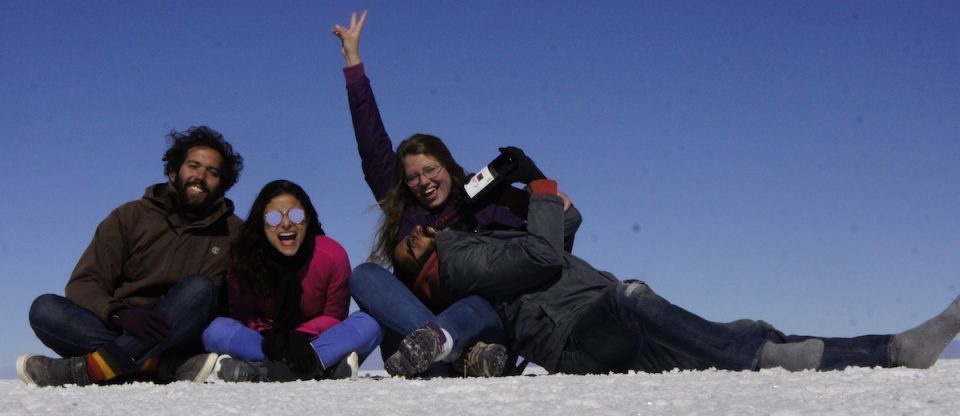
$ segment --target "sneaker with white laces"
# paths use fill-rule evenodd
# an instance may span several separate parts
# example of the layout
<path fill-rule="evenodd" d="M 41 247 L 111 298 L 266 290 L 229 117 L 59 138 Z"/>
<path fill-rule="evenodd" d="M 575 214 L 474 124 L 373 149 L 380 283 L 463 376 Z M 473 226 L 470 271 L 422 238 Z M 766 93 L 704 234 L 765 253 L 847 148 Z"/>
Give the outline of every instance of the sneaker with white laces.
<path fill-rule="evenodd" d="M 496 377 L 501 375 L 505 367 L 507 359 L 507 350 L 503 345 L 497 344 L 488 344 L 482 341 L 477 341 L 463 354 L 452 364 L 455 370 L 467 377 Z"/>
<path fill-rule="evenodd" d="M 18 357 L 16 364 L 16 370 L 21 380 L 26 384 L 36 385 L 41 387 L 50 386 L 60 386 L 72 384 L 82 386 L 92 384 L 87 373 L 86 357 L 84 356 L 57 359 L 35 354 L 25 354 Z"/>

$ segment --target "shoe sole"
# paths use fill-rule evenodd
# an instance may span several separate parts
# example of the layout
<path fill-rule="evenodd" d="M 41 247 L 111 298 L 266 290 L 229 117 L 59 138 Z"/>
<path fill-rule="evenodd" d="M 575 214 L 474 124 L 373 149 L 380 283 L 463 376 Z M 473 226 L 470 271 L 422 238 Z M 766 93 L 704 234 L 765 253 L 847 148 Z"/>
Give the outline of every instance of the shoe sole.
<path fill-rule="evenodd" d="M 214 353 L 209 353 L 203 365 L 200 370 L 197 374 L 191 381 L 195 383 L 204 383 L 214 370 L 219 362 L 219 356 Z"/>
<path fill-rule="evenodd" d="M 26 371 L 26 362 L 32 357 L 36 354 L 23 354 L 18 357 L 16 363 L 16 370 L 21 381 L 26 384 L 31 385 L 38 385 L 29 375 Z"/>
<path fill-rule="evenodd" d="M 489 354 L 484 354 L 483 367 L 482 372 L 484 377 L 496 377 L 501 375 L 505 366 L 507 357 L 506 348 L 500 345 L 495 345 L 490 348 Z"/>

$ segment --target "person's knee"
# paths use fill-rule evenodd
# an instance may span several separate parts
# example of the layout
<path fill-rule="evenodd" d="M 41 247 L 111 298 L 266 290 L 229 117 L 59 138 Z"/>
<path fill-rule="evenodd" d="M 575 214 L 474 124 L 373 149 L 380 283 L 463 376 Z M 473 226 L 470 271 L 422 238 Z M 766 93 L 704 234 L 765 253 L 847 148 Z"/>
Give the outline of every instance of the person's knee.
<path fill-rule="evenodd" d="M 654 293 L 650 287 L 643 282 L 638 280 L 628 280 L 619 283 L 616 287 L 617 293 L 625 297 L 641 297 L 654 295 Z"/>
<path fill-rule="evenodd" d="M 225 317 L 216 317 L 204 330 L 201 336 L 202 342 L 207 351 L 216 352 L 225 351 L 234 335 L 240 328 L 241 324 L 234 319 Z"/>
<path fill-rule="evenodd" d="M 204 275 L 200 274 L 186 276 L 177 286 L 177 290 L 186 294 L 189 298 L 193 299 L 199 304 L 204 304 L 211 305 L 215 308 L 217 303 L 218 291 L 216 286 L 211 279 Z"/>
<path fill-rule="evenodd" d="M 362 339 L 372 340 L 371 341 L 373 345 L 378 345 L 381 343 L 383 336 L 383 331 L 378 321 L 368 314 L 361 312 L 356 312 L 350 317 L 355 320 L 355 329 Z"/>
<path fill-rule="evenodd" d="M 52 294 L 45 294 L 36 298 L 32 303 L 28 314 L 28 318 L 31 326 L 42 326 L 50 321 L 55 320 L 58 315 L 57 311 L 61 309 L 59 305 L 63 298 L 60 296 Z"/>
<path fill-rule="evenodd" d="M 361 264 L 354 268 L 349 280 L 349 284 L 352 296 L 361 304 L 367 299 L 365 297 L 371 295 L 373 291 L 381 291 L 384 285 L 383 279 L 394 279 L 392 273 L 377 264 L 368 262 Z"/>
<path fill-rule="evenodd" d="M 370 280 L 377 278 L 378 274 L 387 271 L 380 266 L 374 263 L 367 262 L 359 265 L 353 269 L 350 279 L 351 289 L 356 285 L 361 286 Z"/>
<path fill-rule="evenodd" d="M 182 286 L 183 288 L 191 293 L 195 293 L 201 296 L 207 295 L 216 296 L 217 292 L 217 288 L 212 280 L 203 274 L 193 274 L 182 279 L 178 286 Z"/>

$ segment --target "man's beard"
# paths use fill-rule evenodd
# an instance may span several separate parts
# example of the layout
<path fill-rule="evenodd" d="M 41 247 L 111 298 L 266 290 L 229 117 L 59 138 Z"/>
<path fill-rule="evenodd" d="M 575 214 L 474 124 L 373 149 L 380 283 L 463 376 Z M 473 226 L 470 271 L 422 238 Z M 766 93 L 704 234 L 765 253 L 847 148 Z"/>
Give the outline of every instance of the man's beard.
<path fill-rule="evenodd" d="M 175 187 L 179 208 L 188 218 L 193 219 L 200 218 L 221 195 L 219 189 L 209 189 L 203 181 L 199 180 L 190 181 L 185 183 L 179 173 L 175 179 Z M 205 191 L 203 198 L 191 197 L 187 190 L 188 187 L 195 184 Z"/>

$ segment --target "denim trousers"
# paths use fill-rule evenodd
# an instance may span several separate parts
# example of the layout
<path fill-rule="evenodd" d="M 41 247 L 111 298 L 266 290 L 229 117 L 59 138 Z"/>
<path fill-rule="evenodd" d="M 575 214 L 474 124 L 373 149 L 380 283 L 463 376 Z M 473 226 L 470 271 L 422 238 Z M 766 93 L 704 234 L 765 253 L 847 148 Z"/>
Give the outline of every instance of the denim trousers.
<path fill-rule="evenodd" d="M 729 370 L 757 370 L 759 361 L 759 351 L 765 342 L 784 343 L 814 338 L 824 340 L 825 349 L 819 370 L 841 369 L 847 366 L 891 366 L 887 351 L 891 335 L 871 335 L 853 338 L 820 338 L 805 336 L 787 336 L 763 321 L 743 320 L 726 323 L 711 322 L 669 302 L 652 291 L 646 284 L 636 281 L 626 281 L 610 287 L 579 315 L 561 357 L 559 372 L 575 374 L 592 374 L 632 370 L 648 372 L 660 372 L 674 369 L 699 370 L 710 368 Z"/>
<path fill-rule="evenodd" d="M 200 333 L 216 315 L 217 305 L 217 290 L 211 279 L 198 274 L 186 277 L 168 291 L 152 309 L 168 317 L 172 330 L 166 339 L 157 344 L 143 342 L 137 337 L 117 330 L 107 325 L 93 313 L 62 296 L 51 294 L 40 295 L 31 305 L 29 316 L 30 325 L 41 342 L 62 357 L 72 357 L 84 355 L 105 346 L 112 352 L 123 352 L 127 357 L 116 357 L 128 371 L 136 368 L 147 359 L 159 355 L 168 350 L 176 350 L 183 353 L 202 352 Z"/>
<path fill-rule="evenodd" d="M 435 315 L 399 280 L 389 271 L 376 264 L 364 263 L 354 269 L 350 279 L 351 294 L 361 309 L 375 318 L 383 328 L 384 337 L 381 346 L 381 353 L 385 359 L 394 353 L 403 337 L 433 321 L 448 332 L 453 339 L 453 349 L 450 357 L 456 357 L 463 348 L 478 339 L 500 342 L 505 338 L 502 321 L 494 308 L 483 298 L 476 296 L 469 296 L 456 301 L 445 310 Z"/>
<path fill-rule="evenodd" d="M 350 315 L 340 323 L 329 328 L 311 342 L 324 369 L 329 368 L 338 363 L 351 352 L 358 352 L 361 362 L 380 344 L 382 337 L 381 328 L 375 319 L 361 310 Z M 204 331 L 202 337 L 204 346 L 208 351 L 220 354 L 226 354 L 243 361 L 262 361 L 266 359 L 261 346 L 263 338 L 259 332 L 244 325 L 235 319 L 227 317 L 217 317 Z"/>

